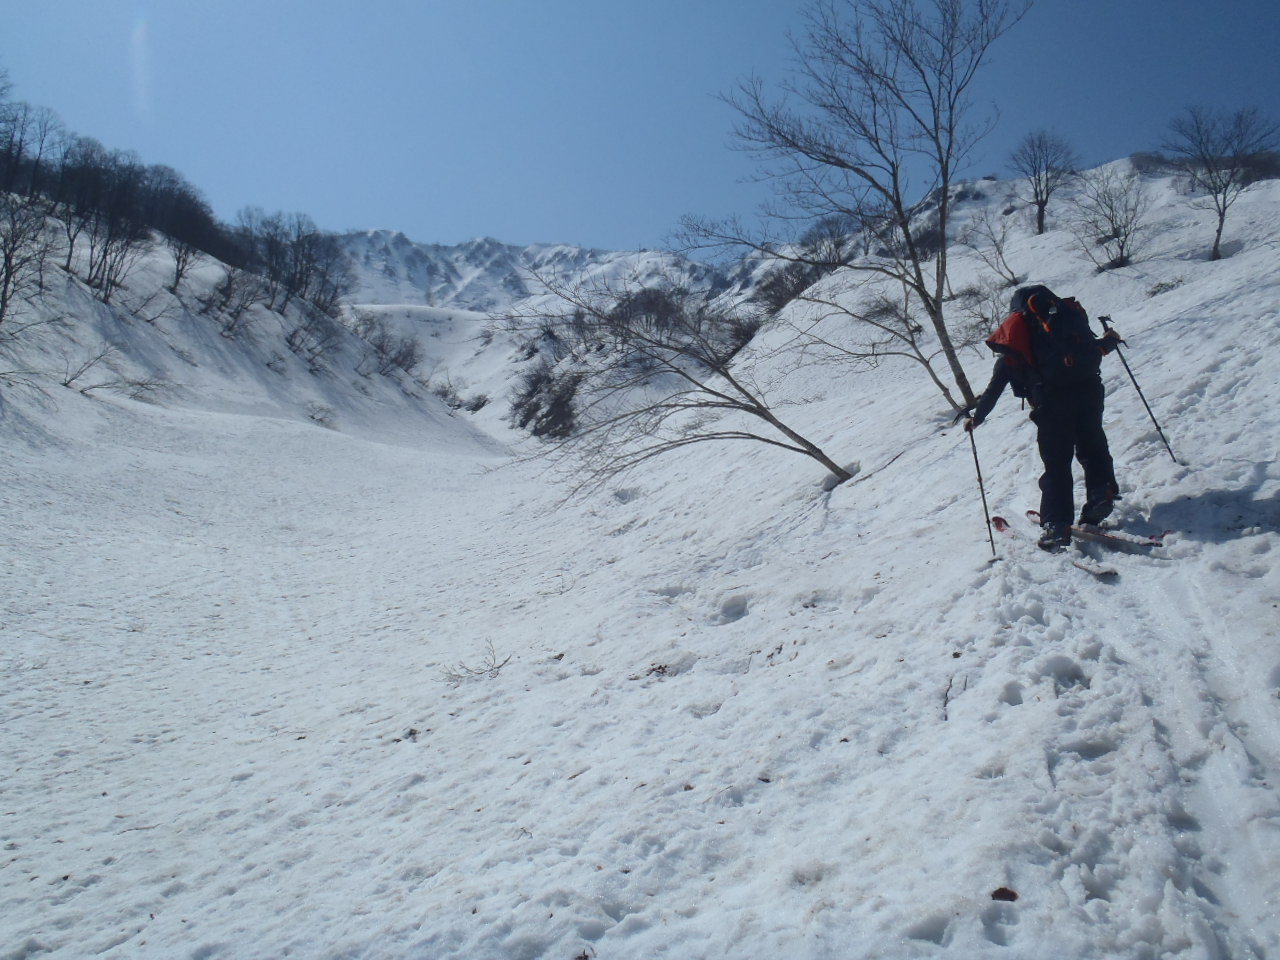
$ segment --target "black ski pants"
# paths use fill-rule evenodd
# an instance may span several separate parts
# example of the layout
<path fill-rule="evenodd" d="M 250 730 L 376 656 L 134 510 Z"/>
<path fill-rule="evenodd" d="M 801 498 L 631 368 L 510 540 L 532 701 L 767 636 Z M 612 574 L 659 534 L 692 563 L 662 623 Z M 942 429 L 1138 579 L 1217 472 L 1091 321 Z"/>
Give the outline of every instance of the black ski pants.
<path fill-rule="evenodd" d="M 1104 388 L 1100 378 L 1077 384 L 1060 385 L 1045 390 L 1042 402 L 1030 415 L 1038 430 L 1037 440 L 1044 471 L 1040 479 L 1041 498 L 1040 513 L 1042 523 L 1075 523 L 1073 488 L 1072 458 L 1078 459 L 1083 469 L 1087 502 L 1104 496 L 1114 497 L 1118 491 L 1112 459 L 1102 423 L 1104 404 Z"/>

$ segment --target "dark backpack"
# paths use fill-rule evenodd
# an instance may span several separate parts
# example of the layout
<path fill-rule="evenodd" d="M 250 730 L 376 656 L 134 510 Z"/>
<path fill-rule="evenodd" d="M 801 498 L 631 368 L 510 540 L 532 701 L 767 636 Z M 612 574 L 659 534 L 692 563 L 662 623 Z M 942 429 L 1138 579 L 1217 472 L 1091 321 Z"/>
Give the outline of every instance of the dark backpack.
<path fill-rule="evenodd" d="M 1023 315 L 1029 335 L 1037 380 L 1045 386 L 1079 383 L 1098 378 L 1103 351 L 1090 327 L 1087 313 L 1074 298 L 1059 298 L 1045 286 L 1020 288 L 1014 295 L 1012 307 Z"/>

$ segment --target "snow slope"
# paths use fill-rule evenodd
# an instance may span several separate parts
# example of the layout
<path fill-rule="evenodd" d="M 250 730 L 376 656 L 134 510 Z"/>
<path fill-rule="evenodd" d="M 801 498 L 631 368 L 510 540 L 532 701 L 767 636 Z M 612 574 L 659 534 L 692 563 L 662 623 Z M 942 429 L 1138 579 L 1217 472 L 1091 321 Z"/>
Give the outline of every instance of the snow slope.
<path fill-rule="evenodd" d="M 564 503 L 558 485 L 436 405 L 385 400 L 381 430 L 327 429 L 279 410 L 306 408 L 305 379 L 284 381 L 297 399 L 258 409 L 4 391 L 0 513 L 5 528 L 0 657 L 0 958 L 690 958 L 1262 958 L 1280 956 L 1280 801 L 1280 648 L 1277 644 L 1280 396 L 1280 182 L 1250 189 L 1227 223 L 1232 257 L 1208 264 L 1209 217 L 1161 183 L 1150 260 L 1098 276 L 1060 232 L 1013 244 L 1015 267 L 1117 320 L 1132 365 L 1183 463 L 1170 461 L 1120 366 L 1108 360 L 1108 427 L 1125 495 L 1120 515 L 1132 530 L 1177 532 L 1158 556 L 1114 556 L 1120 580 L 1100 583 L 1023 539 L 998 539 L 1001 560 L 991 563 L 968 438 L 950 425 L 930 387 L 909 370 L 806 368 L 789 378 L 787 415 L 858 474 L 828 493 L 811 462 L 754 446 L 693 446 L 588 499 Z M 1014 517 L 1035 503 L 1034 433 L 1008 396 L 975 436 L 993 509 Z M 493 357 L 458 347 L 459 377 Z M 970 373 L 981 382 L 990 362 L 974 353 Z"/>

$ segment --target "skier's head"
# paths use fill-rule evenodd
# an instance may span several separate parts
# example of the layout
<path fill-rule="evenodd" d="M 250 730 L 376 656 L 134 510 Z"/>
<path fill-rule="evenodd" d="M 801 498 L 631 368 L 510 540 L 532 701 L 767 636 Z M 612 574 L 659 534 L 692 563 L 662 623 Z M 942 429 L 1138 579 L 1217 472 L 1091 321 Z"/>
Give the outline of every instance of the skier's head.
<path fill-rule="evenodd" d="M 1020 288 L 1014 294 L 1011 303 L 1011 312 L 1022 312 L 1042 319 L 1050 317 L 1056 313 L 1060 299 L 1048 287 L 1041 285 L 1034 285 Z"/>

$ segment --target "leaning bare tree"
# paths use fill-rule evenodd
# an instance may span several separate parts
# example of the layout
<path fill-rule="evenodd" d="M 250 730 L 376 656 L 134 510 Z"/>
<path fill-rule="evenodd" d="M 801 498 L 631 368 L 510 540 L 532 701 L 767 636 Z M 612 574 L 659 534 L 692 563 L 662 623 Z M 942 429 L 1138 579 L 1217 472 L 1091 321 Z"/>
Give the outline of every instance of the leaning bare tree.
<path fill-rule="evenodd" d="M 1073 177 L 1080 164 L 1077 154 L 1065 139 L 1047 130 L 1040 130 L 1026 134 L 1010 156 L 1009 165 L 1014 172 L 1027 180 L 1031 196 L 1027 201 L 1035 207 L 1037 235 L 1046 231 L 1046 210 L 1051 197 Z"/>
<path fill-rule="evenodd" d="M 516 418 L 554 444 L 550 453 L 576 473 L 575 492 L 597 486 L 652 458 L 698 443 L 737 440 L 758 442 L 812 458 L 829 470 L 837 484 L 850 479 L 852 474 L 777 415 L 766 396 L 766 389 L 754 381 L 751 363 L 733 362 L 758 328 L 758 321 L 676 286 L 641 286 L 639 282 L 583 287 L 541 273 L 534 278 L 553 296 L 551 306 L 499 318 L 506 329 L 528 336 L 548 358 L 516 395 L 513 406 Z"/>
<path fill-rule="evenodd" d="M 952 185 L 976 143 L 992 128 L 991 118 L 974 121 L 968 93 L 990 47 L 1022 17 L 1028 5 L 1018 0 L 817 0 L 809 10 L 807 35 L 796 41 L 797 75 L 779 100 L 770 99 L 758 78 L 745 81 L 727 100 L 740 116 L 737 135 L 742 147 L 762 157 L 764 175 L 778 185 L 783 205 L 773 210 L 772 224 L 837 217 L 861 226 L 872 242 L 870 256 L 848 258 L 830 266 L 855 279 L 889 278 L 906 294 L 906 309 L 930 328 L 958 396 L 938 376 L 933 377 L 954 409 L 975 402 L 946 318 Z M 687 217 L 685 226 L 692 243 L 744 245 L 762 256 L 804 261 L 804 249 L 772 237 L 751 237 L 736 223 L 715 223 Z"/>
<path fill-rule="evenodd" d="M 1171 154 L 1175 167 L 1189 179 L 1193 187 L 1202 189 L 1208 194 L 1217 217 L 1215 234 L 1210 259 L 1221 259 L 1221 241 L 1228 211 L 1250 181 L 1251 162 L 1275 148 L 1280 138 L 1280 128 L 1253 108 L 1241 109 L 1229 114 L 1219 112 L 1203 107 L 1188 107 L 1170 122 L 1168 138 L 1163 148 Z"/>

